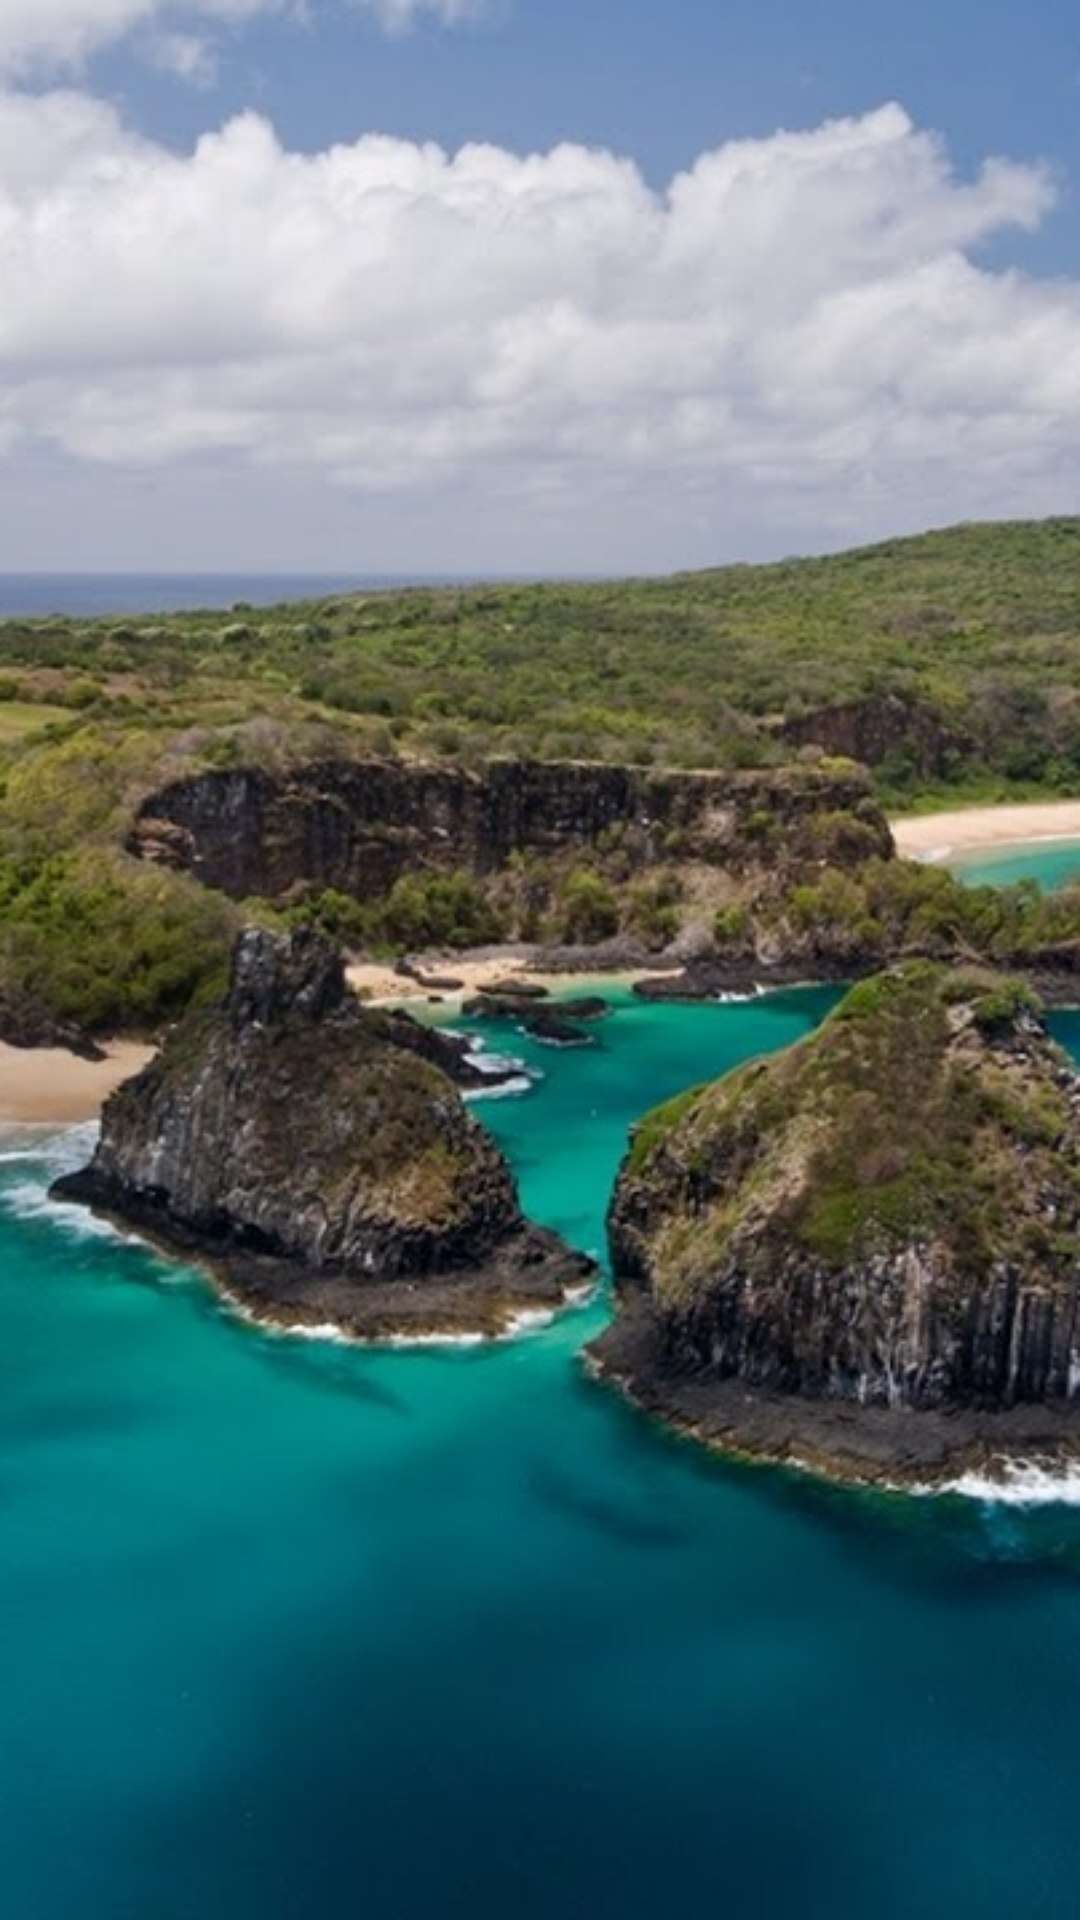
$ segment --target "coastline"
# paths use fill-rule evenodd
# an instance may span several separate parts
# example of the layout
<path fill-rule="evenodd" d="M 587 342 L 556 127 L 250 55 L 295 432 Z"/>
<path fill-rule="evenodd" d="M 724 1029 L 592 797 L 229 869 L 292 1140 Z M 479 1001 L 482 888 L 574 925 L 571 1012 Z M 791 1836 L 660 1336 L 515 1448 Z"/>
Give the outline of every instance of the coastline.
<path fill-rule="evenodd" d="M 419 955 L 418 976 L 399 972 L 390 962 L 358 961 L 347 967 L 348 982 L 363 1003 L 372 1007 L 440 1003 L 452 1010 L 467 998 L 504 981 L 533 985 L 553 993 L 574 988 L 584 991 L 659 985 L 647 998 L 684 997 L 676 986 L 684 969 L 676 964 L 605 965 L 602 950 L 592 962 L 583 950 L 567 956 L 567 965 L 552 967 L 549 957 L 526 945 L 459 952 L 437 951 Z M 109 1041 L 104 1061 L 88 1061 L 60 1048 L 21 1049 L 0 1041 L 0 1126 L 71 1126 L 97 1117 L 104 1102 L 121 1083 L 142 1069 L 154 1055 L 155 1047 L 130 1040 Z M 1001 851 L 1080 839 L 1080 799 L 1076 800 L 971 807 L 892 819 L 889 823 L 899 856 L 934 864 L 982 851 Z M 771 977 L 751 984 L 751 994 L 789 983 Z M 664 981 L 676 990 L 664 993 Z"/>
<path fill-rule="evenodd" d="M 671 966 L 605 967 L 600 959 L 593 965 L 553 970 L 534 960 L 530 949 L 510 945 L 503 950 L 491 948 L 461 954 L 434 952 L 418 956 L 420 978 L 398 972 L 390 962 L 353 962 L 345 969 L 348 983 L 366 1006 L 397 1005 L 413 1002 L 428 1003 L 438 1000 L 450 1006 L 503 982 L 536 986 L 553 993 L 569 988 L 582 992 L 592 989 L 631 987 L 643 981 L 668 977 L 679 968 Z M 438 980 L 453 981 L 453 985 L 437 986 Z"/>
<path fill-rule="evenodd" d="M 44 1125 L 72 1125 L 97 1118 L 104 1101 L 124 1081 L 140 1071 L 155 1054 L 155 1047 L 134 1041 L 117 1040 L 108 1043 L 104 1061 L 88 1061 L 60 1048 L 21 1049 L 0 1042 L 0 1124 L 7 1126 Z"/>
<path fill-rule="evenodd" d="M 643 1417 L 674 1440 L 747 1465 L 790 1469 L 847 1487 L 910 1494 L 969 1493 L 984 1499 L 993 1484 L 1006 1483 L 1022 1467 L 1058 1484 L 1080 1465 L 1080 1422 L 1074 1405 L 1022 1403 L 1008 1409 L 917 1410 L 867 1406 L 848 1400 L 815 1400 L 750 1386 L 736 1378 L 722 1380 L 669 1376 L 657 1367 L 643 1339 L 640 1318 L 625 1314 L 616 1316 L 581 1355 L 587 1377 L 620 1396 Z"/>
<path fill-rule="evenodd" d="M 1080 799 L 1055 802 L 1014 803 L 966 808 L 892 819 L 889 824 L 900 857 L 936 863 L 953 857 L 981 851 L 1004 851 L 1056 841 L 1080 840 Z"/>
<path fill-rule="evenodd" d="M 125 1081 L 146 1066 L 158 1050 L 152 1045 L 118 1038 L 105 1043 L 106 1059 L 92 1062 L 61 1048 L 18 1048 L 0 1041 L 0 1127 L 67 1126 L 97 1119 L 106 1099 Z M 595 969 L 591 972 L 552 972 L 530 966 L 528 950 L 510 947 L 503 953 L 491 949 L 473 956 L 423 956 L 424 963 L 462 984 L 440 992 L 384 963 L 357 963 L 347 968 L 348 981 L 365 1006 L 425 1005 L 437 998 L 450 1010 L 484 986 L 508 979 L 521 980 L 554 991 L 570 987 L 586 990 L 632 986 L 639 981 L 665 976 L 662 968 Z"/>

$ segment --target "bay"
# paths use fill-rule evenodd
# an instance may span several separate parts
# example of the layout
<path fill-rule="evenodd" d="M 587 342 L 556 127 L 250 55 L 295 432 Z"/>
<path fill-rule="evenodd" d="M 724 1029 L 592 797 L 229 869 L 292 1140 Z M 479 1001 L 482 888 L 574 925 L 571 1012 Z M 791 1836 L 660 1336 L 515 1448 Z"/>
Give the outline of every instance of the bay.
<path fill-rule="evenodd" d="M 1063 1504 L 1035 1508 L 844 1491 L 796 1474 L 725 1463 L 669 1438 L 583 1374 L 578 1351 L 609 1310 L 604 1298 L 532 1338 L 481 1351 L 370 1352 L 260 1333 L 228 1318 L 200 1277 L 45 1201 L 48 1178 L 85 1150 L 85 1139 L 20 1135 L 0 1162 L 0 1885 L 16 1920 L 269 1920 L 352 1913 L 370 1920 L 616 1920 L 698 1909 L 743 1919 L 939 1915 L 1072 1920 L 1079 1861 L 1072 1732 L 1080 1706 L 1080 1513 Z M 629 1125 L 652 1101 L 810 1030 L 833 996 L 814 990 L 719 1007 L 651 1007 L 622 995 L 593 1049 L 558 1051 L 492 1025 L 479 1031 L 546 1076 L 528 1095 L 479 1106 L 513 1157 L 530 1211 L 600 1250 L 604 1209 Z M 1063 1039 L 1080 1048 L 1079 1018 L 1058 1015 Z"/>

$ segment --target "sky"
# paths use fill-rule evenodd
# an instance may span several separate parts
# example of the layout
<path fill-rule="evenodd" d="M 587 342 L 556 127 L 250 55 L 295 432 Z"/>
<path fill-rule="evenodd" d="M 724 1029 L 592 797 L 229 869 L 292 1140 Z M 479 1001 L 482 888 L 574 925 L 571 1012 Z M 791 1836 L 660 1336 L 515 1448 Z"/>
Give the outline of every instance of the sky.
<path fill-rule="evenodd" d="M 964 519 L 1080 510 L 1080 10 L 1059 0 L 910 0 L 904 9 L 869 0 L 225 0 L 0 0 L 0 570 L 588 573 L 658 570 L 826 550 Z"/>

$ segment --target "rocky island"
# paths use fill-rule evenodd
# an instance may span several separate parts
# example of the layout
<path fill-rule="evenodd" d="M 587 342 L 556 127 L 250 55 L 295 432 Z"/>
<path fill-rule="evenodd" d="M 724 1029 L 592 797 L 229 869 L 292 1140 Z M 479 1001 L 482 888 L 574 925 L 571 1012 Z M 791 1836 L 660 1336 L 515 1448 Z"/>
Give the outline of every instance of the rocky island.
<path fill-rule="evenodd" d="M 58 1182 L 55 1192 L 130 1224 L 169 1250 L 197 1256 L 208 1264 L 231 1296 L 262 1322 L 336 1326 L 359 1339 L 506 1333 L 527 1313 L 555 1311 L 592 1279 L 593 1263 L 523 1218 L 510 1168 L 488 1133 L 469 1113 L 453 1080 L 475 1076 L 460 1044 L 397 1014 L 364 1010 L 347 989 L 341 957 L 331 945 L 305 929 L 286 937 L 255 928 L 238 938 L 225 1000 L 188 1016 L 170 1035 L 160 1055 L 112 1096 L 105 1108 L 99 1145 L 89 1167 Z"/>
<path fill-rule="evenodd" d="M 618 1297 L 618 1318 L 591 1348 L 592 1366 L 665 1421 L 715 1446 L 864 1480 L 940 1483 L 967 1466 L 990 1467 L 1002 1456 L 1051 1458 L 1080 1451 L 1080 1081 L 1045 1031 L 1038 1003 L 1024 984 L 1001 976 L 914 962 L 859 982 L 809 1039 L 654 1110 L 636 1127 L 608 1218 Z"/>

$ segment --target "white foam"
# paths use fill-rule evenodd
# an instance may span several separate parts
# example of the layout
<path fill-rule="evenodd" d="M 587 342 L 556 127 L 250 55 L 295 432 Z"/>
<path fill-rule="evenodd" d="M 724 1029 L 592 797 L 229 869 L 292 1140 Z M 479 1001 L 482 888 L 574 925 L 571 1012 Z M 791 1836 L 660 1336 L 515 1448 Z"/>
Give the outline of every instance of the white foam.
<path fill-rule="evenodd" d="M 770 990 L 759 984 L 748 990 L 738 991 L 732 990 L 719 992 L 714 997 L 716 1004 L 741 1004 L 751 1002 L 765 995 Z"/>
<path fill-rule="evenodd" d="M 491 1343 L 491 1337 L 479 1332 L 458 1334 L 432 1332 L 424 1334 L 399 1334 L 363 1343 L 373 1347 L 385 1347 L 395 1350 L 434 1348 L 451 1348 L 474 1349 Z"/>
<path fill-rule="evenodd" d="M 18 1218 L 29 1220 L 46 1219 L 69 1236 L 80 1238 L 110 1238 L 126 1241 L 133 1237 L 112 1222 L 99 1218 L 81 1204 L 52 1198 L 50 1190 L 56 1178 L 83 1167 L 92 1157 L 98 1136 L 98 1122 L 93 1120 L 61 1131 L 52 1130 L 43 1136 L 21 1135 L 22 1144 L 6 1148 L 0 1156 L 0 1163 L 11 1165 L 23 1164 L 37 1176 L 0 1187 L 0 1208 Z"/>
<path fill-rule="evenodd" d="M 913 857 L 919 864 L 939 864 L 949 859 L 953 852 L 953 847 L 947 844 L 916 853 Z"/>
<path fill-rule="evenodd" d="M 499 1338 L 503 1340 L 516 1338 L 547 1329 L 555 1322 L 556 1310 L 544 1308 L 542 1309 L 521 1309 L 511 1317 Z"/>
<path fill-rule="evenodd" d="M 980 1502 L 1025 1507 L 1052 1505 L 1080 1506 L 1080 1464 L 1053 1466 L 1036 1461 L 1003 1458 L 993 1473 L 966 1472 L 953 1481 L 934 1489 L 918 1488 L 918 1492 L 954 1493 Z"/>
<path fill-rule="evenodd" d="M 532 1091 L 536 1083 L 534 1078 L 524 1073 L 488 1086 L 462 1090 L 462 1098 L 467 1102 L 472 1102 L 510 1097 L 519 1097 Z"/>
<path fill-rule="evenodd" d="M 50 1223 L 70 1236 L 78 1238 L 108 1238 L 127 1241 L 133 1237 L 111 1222 L 96 1215 L 81 1205 L 52 1198 L 47 1187 L 32 1183 L 26 1183 L 0 1191 L 0 1207 L 10 1214 L 25 1220 L 48 1219 Z"/>
<path fill-rule="evenodd" d="M 567 1311 L 583 1307 L 594 1297 L 598 1284 L 590 1282 L 569 1291 L 560 1308 L 524 1308 L 513 1314 L 499 1333 L 490 1335 L 480 1332 L 442 1332 L 406 1333 L 369 1337 L 354 1334 L 332 1322 L 279 1322 L 261 1317 L 228 1290 L 222 1290 L 220 1297 L 223 1310 L 231 1317 L 271 1338 L 295 1339 L 375 1351 L 383 1350 L 402 1351 L 430 1349 L 471 1350 L 508 1343 L 547 1330 Z"/>

